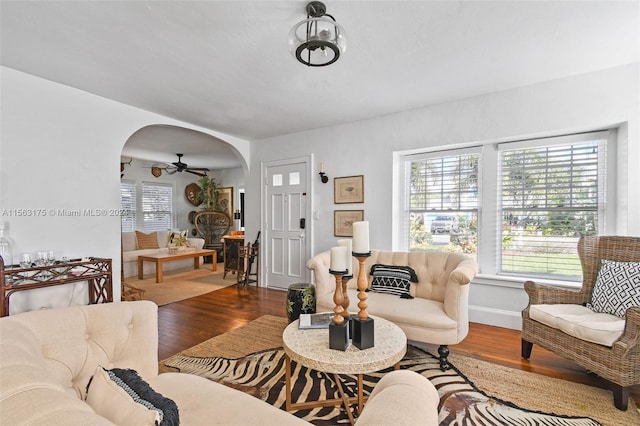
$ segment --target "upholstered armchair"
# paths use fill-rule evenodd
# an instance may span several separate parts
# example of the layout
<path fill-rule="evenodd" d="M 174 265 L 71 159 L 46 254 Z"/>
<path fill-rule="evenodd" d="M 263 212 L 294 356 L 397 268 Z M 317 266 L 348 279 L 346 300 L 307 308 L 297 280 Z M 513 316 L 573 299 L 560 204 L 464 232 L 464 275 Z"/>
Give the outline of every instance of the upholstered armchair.
<path fill-rule="evenodd" d="M 530 281 L 525 283 L 525 289 L 529 297 L 529 303 L 522 313 L 522 358 L 530 359 L 533 344 L 539 345 L 557 354 L 574 361 L 581 366 L 611 382 L 615 406 L 621 410 L 626 410 L 631 386 L 640 383 L 640 306 L 627 307 L 631 302 L 629 296 L 634 291 L 622 290 L 623 286 L 631 286 L 630 281 L 613 277 L 616 273 L 603 274 L 597 287 L 596 283 L 601 268 L 609 268 L 610 263 L 601 260 L 621 262 L 640 262 L 640 237 L 602 236 L 598 237 L 582 237 L 578 243 L 578 251 L 583 271 L 583 283 L 581 288 L 576 290 L 540 285 Z M 593 298 L 594 288 L 599 299 L 606 294 L 612 295 L 610 303 L 605 300 L 605 304 L 613 306 L 626 299 L 620 316 L 607 312 L 587 304 L 602 304 Z M 604 281 L 608 282 L 608 291 L 601 291 Z"/>
<path fill-rule="evenodd" d="M 399 252 L 373 250 L 365 263 L 366 276 L 371 290 L 373 290 L 374 277 L 370 274 L 372 265 L 379 264 L 411 267 L 417 275 L 417 281 L 410 282 L 409 289 L 410 298 L 406 298 L 384 292 L 371 291 L 367 293 L 367 313 L 384 318 L 394 323 L 402 329 L 409 340 L 439 345 L 438 352 L 442 371 L 449 368 L 448 358 L 449 352 L 448 346 L 461 342 L 468 335 L 469 323 L 468 301 L 470 283 L 477 273 L 478 265 L 472 257 L 464 254 L 433 251 Z M 316 312 L 332 311 L 334 307 L 335 277 L 329 273 L 330 259 L 330 252 L 326 251 L 316 255 L 307 262 L 307 268 L 313 270 L 316 289 Z M 354 258 L 350 269 L 356 278 L 350 280 L 347 285 L 348 312 L 358 313 L 357 280 L 359 272 L 359 264 Z"/>

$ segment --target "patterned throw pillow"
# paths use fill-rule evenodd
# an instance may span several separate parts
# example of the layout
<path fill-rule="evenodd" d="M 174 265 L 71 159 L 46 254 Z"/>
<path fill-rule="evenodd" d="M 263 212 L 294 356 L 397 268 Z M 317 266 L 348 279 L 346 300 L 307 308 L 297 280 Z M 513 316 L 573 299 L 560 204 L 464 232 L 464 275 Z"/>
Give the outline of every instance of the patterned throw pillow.
<path fill-rule="evenodd" d="M 628 308 L 632 306 L 640 306 L 640 262 L 618 262 L 603 259 L 598 274 L 592 295 L 591 303 L 586 305 L 595 312 L 608 313 L 624 318 Z"/>
<path fill-rule="evenodd" d="M 148 234 L 138 231 L 136 231 L 137 247 L 139 250 L 146 249 L 159 249 L 156 231 Z"/>
<path fill-rule="evenodd" d="M 386 265 L 380 264 L 376 264 L 371 267 L 371 273 L 373 279 L 370 291 L 398 295 L 402 298 L 413 299 L 410 293 L 410 282 L 418 282 L 417 276 L 414 270 L 407 266 Z"/>
<path fill-rule="evenodd" d="M 174 401 L 154 391 L 138 374 L 135 370 L 127 369 L 116 369 L 106 370 L 98 366 L 87 387 L 86 401 L 94 410 L 98 414 L 119 425 L 147 425 L 170 426 L 179 425 L 179 415 L 178 408 Z"/>

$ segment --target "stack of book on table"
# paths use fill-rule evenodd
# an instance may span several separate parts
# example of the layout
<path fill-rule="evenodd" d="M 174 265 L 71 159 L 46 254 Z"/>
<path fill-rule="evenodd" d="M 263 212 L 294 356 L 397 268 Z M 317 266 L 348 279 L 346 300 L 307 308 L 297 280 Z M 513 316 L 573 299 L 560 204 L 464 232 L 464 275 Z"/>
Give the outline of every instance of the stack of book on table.
<path fill-rule="evenodd" d="M 332 321 L 336 313 L 330 312 L 323 312 L 325 313 L 307 314 L 301 314 L 299 318 L 299 329 L 316 329 L 329 328 L 329 325 Z"/>

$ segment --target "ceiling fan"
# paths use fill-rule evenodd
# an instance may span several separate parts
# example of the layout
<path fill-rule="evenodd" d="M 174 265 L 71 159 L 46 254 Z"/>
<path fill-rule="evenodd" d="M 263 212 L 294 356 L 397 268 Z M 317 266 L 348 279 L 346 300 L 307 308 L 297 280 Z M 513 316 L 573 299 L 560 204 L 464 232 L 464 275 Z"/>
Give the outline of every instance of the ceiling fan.
<path fill-rule="evenodd" d="M 207 168 L 187 167 L 189 166 L 181 161 L 183 154 L 177 153 L 178 158 L 178 162 L 166 163 L 165 167 L 155 166 L 151 169 L 156 168 L 164 170 L 167 174 L 173 174 L 177 172 L 186 172 L 194 174 L 200 176 L 207 176 L 206 172 L 210 170 Z"/>

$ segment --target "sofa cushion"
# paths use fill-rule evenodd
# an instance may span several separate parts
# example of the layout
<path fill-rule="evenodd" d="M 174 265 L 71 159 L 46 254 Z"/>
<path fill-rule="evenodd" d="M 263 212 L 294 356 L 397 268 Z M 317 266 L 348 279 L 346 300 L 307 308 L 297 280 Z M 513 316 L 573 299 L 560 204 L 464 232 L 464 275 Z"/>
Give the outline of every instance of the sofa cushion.
<path fill-rule="evenodd" d="M 139 231 L 135 231 L 137 243 L 137 249 L 156 249 L 160 248 L 158 241 L 158 237 L 156 232 L 154 232 L 147 234 Z"/>
<path fill-rule="evenodd" d="M 178 408 L 175 402 L 154 391 L 133 369 L 116 369 L 106 370 L 98 366 L 87 388 L 86 401 L 98 414 L 120 425 L 148 425 L 171 426 L 179 424 Z"/>
<path fill-rule="evenodd" d="M 596 313 L 587 307 L 575 304 L 537 304 L 530 306 L 529 311 L 530 318 L 553 328 L 558 329 L 574 337 L 590 342 L 607 346 L 611 346 L 623 333 L 625 324 L 625 320 L 613 315 L 605 313 Z"/>
<path fill-rule="evenodd" d="M 640 306 L 640 262 L 620 262 L 607 260 L 603 259 L 598 274 L 592 295 L 591 303 L 586 305 L 595 312 L 614 314 L 619 317 L 624 318 L 628 308 L 632 306 Z"/>
<path fill-rule="evenodd" d="M 121 242 L 122 244 L 122 251 L 125 252 L 129 251 L 133 251 L 137 249 L 137 243 L 136 236 L 135 232 L 122 232 Z"/>
<path fill-rule="evenodd" d="M 155 255 L 161 253 L 168 254 L 168 249 L 148 249 L 146 250 L 136 250 L 127 252 L 123 252 L 122 256 L 123 258 L 123 262 L 134 262 L 137 264 L 138 257 L 141 256 Z M 167 266 L 172 264 L 170 263 L 164 265 Z M 189 260 L 192 265 L 192 262 L 189 258 Z M 154 265 L 149 263 L 151 265 L 155 267 Z"/>
<path fill-rule="evenodd" d="M 391 265 L 376 264 L 371 267 L 371 274 L 373 278 L 370 290 L 375 292 L 392 294 L 397 295 L 403 298 L 409 299 L 413 298 L 410 293 L 410 284 L 413 278 L 415 283 L 418 280 L 412 268 L 408 267 Z"/>

